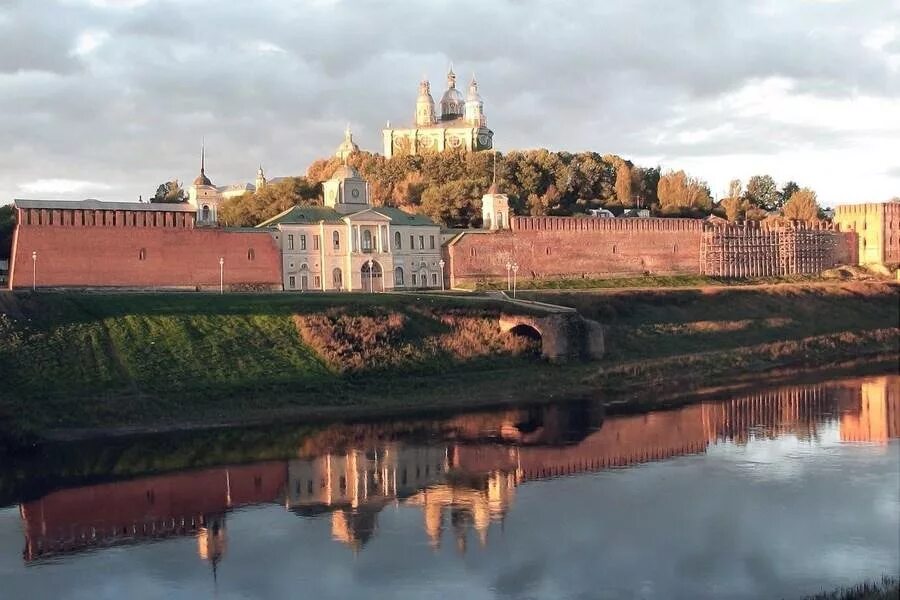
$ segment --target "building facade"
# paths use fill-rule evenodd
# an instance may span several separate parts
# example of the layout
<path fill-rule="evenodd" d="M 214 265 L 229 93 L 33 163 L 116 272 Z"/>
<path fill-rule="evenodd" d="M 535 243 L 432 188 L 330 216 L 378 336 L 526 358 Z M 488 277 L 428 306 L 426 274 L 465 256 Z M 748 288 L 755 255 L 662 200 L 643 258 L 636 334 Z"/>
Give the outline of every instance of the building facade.
<path fill-rule="evenodd" d="M 493 132 L 488 128 L 482 99 L 478 90 L 478 84 L 473 75 L 465 98 L 456 87 L 456 76 L 451 67 L 447 75 L 447 88 L 440 101 L 440 115 L 435 112 L 435 103 L 430 90 L 430 83 L 426 80 L 420 82 L 416 106 L 414 126 L 405 128 L 392 128 L 389 123 L 383 131 L 384 156 L 388 158 L 404 155 L 413 155 L 451 150 L 477 151 L 491 149 L 493 145 Z"/>
<path fill-rule="evenodd" d="M 840 205 L 835 208 L 834 222 L 843 231 L 854 231 L 858 238 L 858 265 L 881 265 L 895 268 L 900 266 L 900 202 L 895 200 L 890 202 L 847 205 Z"/>
<path fill-rule="evenodd" d="M 295 206 L 260 224 L 259 228 L 271 230 L 281 247 L 284 290 L 290 291 L 357 291 L 376 292 L 395 289 L 437 288 L 445 283 L 441 269 L 441 239 L 439 226 L 424 216 L 410 214 L 395 208 L 372 206 L 369 201 L 368 184 L 353 167 L 342 165 L 331 179 L 323 183 L 325 206 Z"/>

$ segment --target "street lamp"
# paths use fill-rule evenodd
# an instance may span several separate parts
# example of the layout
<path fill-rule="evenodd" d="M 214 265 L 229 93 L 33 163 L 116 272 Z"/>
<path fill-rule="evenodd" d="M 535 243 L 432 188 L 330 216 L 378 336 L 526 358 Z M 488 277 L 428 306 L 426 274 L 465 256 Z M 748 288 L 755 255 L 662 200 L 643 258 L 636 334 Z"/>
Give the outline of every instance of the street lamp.
<path fill-rule="evenodd" d="M 220 294 L 224 294 L 224 258 L 220 256 L 219 260 L 220 272 Z"/>
<path fill-rule="evenodd" d="M 516 296 L 517 279 L 516 275 L 519 268 L 519 267 L 515 262 L 512 266 L 513 278 L 513 298 L 517 297 Z"/>
<path fill-rule="evenodd" d="M 33 284 L 32 288 L 34 292 L 36 289 L 36 268 L 37 252 L 33 251 L 31 256 L 33 263 Z"/>
<path fill-rule="evenodd" d="M 444 291 L 444 267 L 446 263 L 443 259 L 441 259 L 438 264 L 439 264 L 440 270 L 440 275 L 441 291 Z"/>
<path fill-rule="evenodd" d="M 370 293 L 374 293 L 373 270 L 373 260 L 370 258 L 367 263 L 369 268 L 370 289 Z"/>
<path fill-rule="evenodd" d="M 507 276 L 507 291 L 511 291 L 511 281 L 510 277 L 511 277 L 510 273 L 512 266 L 511 262 L 507 260 L 506 264 Z"/>

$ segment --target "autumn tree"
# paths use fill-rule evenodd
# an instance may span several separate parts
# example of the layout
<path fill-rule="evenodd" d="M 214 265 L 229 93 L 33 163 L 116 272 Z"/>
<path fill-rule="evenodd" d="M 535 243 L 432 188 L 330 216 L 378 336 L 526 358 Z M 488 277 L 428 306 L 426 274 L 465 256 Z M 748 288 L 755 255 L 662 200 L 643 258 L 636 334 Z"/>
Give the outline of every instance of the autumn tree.
<path fill-rule="evenodd" d="M 685 209 L 696 209 L 702 211 L 708 211 L 711 207 L 711 199 L 709 189 L 705 182 L 696 178 L 689 176 L 682 170 L 674 172 L 669 172 L 661 176 L 658 185 L 658 195 L 660 207 L 664 214 L 682 214 L 689 211 Z"/>
<path fill-rule="evenodd" d="M 314 204 L 321 204 L 320 187 L 304 177 L 288 177 L 267 185 L 255 192 L 242 195 L 225 201 L 220 208 L 219 219 L 228 226 L 253 226 L 286 210 L 297 204 L 307 205 Z"/>
<path fill-rule="evenodd" d="M 729 183 L 729 187 L 725 197 L 720 203 L 725 212 L 727 219 L 732 222 L 740 220 L 744 215 L 747 207 L 746 202 L 742 196 L 742 185 L 740 179 L 734 179 Z"/>
<path fill-rule="evenodd" d="M 816 193 L 812 190 L 808 188 L 801 188 L 792 194 L 790 198 L 785 204 L 783 208 L 783 214 L 785 218 L 789 220 L 806 221 L 813 221 L 817 219 L 819 214 L 819 208 Z"/>
<path fill-rule="evenodd" d="M 632 166 L 626 161 L 620 161 L 616 168 L 615 188 L 616 196 L 618 203 L 625 207 L 630 207 L 634 205 L 632 195 Z"/>
<path fill-rule="evenodd" d="M 181 185 L 177 180 L 172 180 L 159 185 L 154 195 L 150 200 L 151 203 L 181 203 L 187 201 L 187 195 Z"/>
<path fill-rule="evenodd" d="M 751 206 L 761 209 L 765 211 L 772 212 L 780 209 L 782 204 L 781 196 L 774 180 L 770 175 L 755 175 L 749 179 L 745 190 L 744 197 Z"/>

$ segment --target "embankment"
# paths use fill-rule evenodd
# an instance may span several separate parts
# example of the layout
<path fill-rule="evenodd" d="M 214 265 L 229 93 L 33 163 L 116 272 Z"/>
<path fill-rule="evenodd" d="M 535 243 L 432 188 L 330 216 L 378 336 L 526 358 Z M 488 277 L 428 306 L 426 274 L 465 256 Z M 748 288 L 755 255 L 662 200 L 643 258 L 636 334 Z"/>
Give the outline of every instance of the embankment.
<path fill-rule="evenodd" d="M 390 415 L 590 396 L 671 398 L 673 392 L 750 381 L 775 371 L 898 357 L 898 287 L 894 284 L 787 285 L 736 289 L 719 288 L 530 294 L 537 299 L 571 306 L 606 326 L 608 355 L 602 361 L 556 365 L 539 360 L 535 341 L 500 333 L 498 315 L 511 309 L 498 301 L 395 295 L 366 295 L 36 294 L 0 294 L 0 429 L 66 438 L 280 421 Z"/>

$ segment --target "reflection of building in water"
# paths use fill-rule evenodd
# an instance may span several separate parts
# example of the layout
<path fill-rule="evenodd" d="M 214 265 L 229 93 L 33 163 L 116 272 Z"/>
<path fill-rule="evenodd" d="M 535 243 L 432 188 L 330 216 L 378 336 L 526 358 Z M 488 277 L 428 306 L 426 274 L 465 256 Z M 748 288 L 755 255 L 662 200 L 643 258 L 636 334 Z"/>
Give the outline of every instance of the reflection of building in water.
<path fill-rule="evenodd" d="M 251 504 L 277 503 L 302 516 L 330 513 L 332 537 L 358 550 L 377 532 L 379 512 L 388 505 L 409 505 L 422 510 L 425 531 L 432 546 L 440 545 L 445 530 L 452 530 L 457 546 L 464 550 L 470 531 L 486 544 L 491 524 L 503 520 L 512 505 L 518 485 L 525 481 L 636 464 L 706 451 L 709 442 L 730 441 L 740 443 L 787 433 L 806 439 L 816 439 L 821 422 L 839 422 L 841 440 L 883 442 L 900 434 L 900 376 L 863 379 L 850 385 L 788 387 L 773 391 L 642 415 L 602 418 L 587 404 L 464 415 L 431 426 L 454 440 L 447 445 L 417 446 L 394 441 L 365 443 L 361 449 L 333 450 L 359 439 L 352 427 L 335 427 L 323 433 L 331 450 L 316 457 L 205 470 L 60 490 L 19 506 L 25 529 L 25 561 L 62 553 L 173 536 L 196 536 L 199 556 L 215 565 L 227 551 L 225 516 L 230 509 Z"/>
<path fill-rule="evenodd" d="M 513 501 L 517 484 L 516 473 L 506 473 L 494 471 L 481 478 L 466 483 L 470 485 L 436 485 L 425 489 L 406 500 L 408 505 L 421 507 L 423 511 L 425 531 L 433 548 L 439 548 L 444 527 L 444 513 L 448 512 L 458 548 L 464 551 L 469 528 L 474 529 L 483 546 L 487 543 L 488 531 L 491 523 L 502 521 Z"/>
<path fill-rule="evenodd" d="M 886 443 L 889 439 L 900 437 L 900 378 L 892 377 L 879 377 L 863 381 L 858 392 L 859 400 L 852 405 L 859 408 L 842 413 L 840 421 L 840 436 L 842 441 Z"/>
<path fill-rule="evenodd" d="M 387 503 L 405 498 L 419 490 L 442 480 L 447 469 L 447 458 L 445 447 L 404 446 L 395 442 L 379 448 L 364 450 L 351 450 L 341 455 L 330 454 L 310 459 L 295 459 L 288 462 L 288 489 L 285 501 L 286 507 L 301 514 L 312 514 L 338 509 L 332 515 L 332 533 L 335 538 L 357 548 L 361 547 L 371 536 L 377 526 L 377 514 Z"/>
<path fill-rule="evenodd" d="M 25 525 L 25 560 L 31 560 L 56 554 L 175 536 L 200 536 L 199 540 L 208 539 L 211 545 L 198 541 L 201 554 L 212 549 L 220 556 L 224 549 L 224 513 L 233 507 L 280 500 L 287 472 L 283 461 L 179 473 L 136 480 L 66 489 L 50 493 L 40 499 L 20 505 L 20 513 Z"/>

